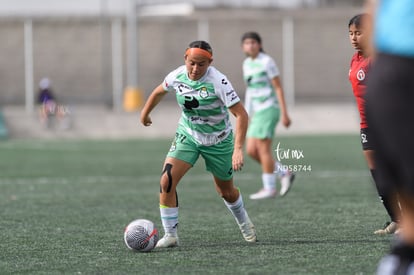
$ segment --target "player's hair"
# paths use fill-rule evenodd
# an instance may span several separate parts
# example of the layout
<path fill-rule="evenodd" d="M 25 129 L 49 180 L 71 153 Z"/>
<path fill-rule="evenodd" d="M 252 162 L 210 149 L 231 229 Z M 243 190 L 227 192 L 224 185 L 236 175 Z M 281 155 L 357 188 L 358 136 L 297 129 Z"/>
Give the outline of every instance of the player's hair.
<path fill-rule="evenodd" d="M 260 44 L 260 52 L 264 52 L 262 45 L 262 40 L 260 35 L 256 32 L 250 31 L 251 32 L 247 32 L 242 35 L 241 42 L 244 43 L 242 42 L 246 39 L 252 39 L 256 41 Z"/>
<path fill-rule="evenodd" d="M 208 52 L 212 55 L 213 53 L 212 49 L 209 43 L 205 41 L 199 40 L 195 41 L 194 41 L 189 44 L 188 48 L 199 48 L 204 50 Z"/>
<path fill-rule="evenodd" d="M 365 18 L 369 18 L 369 14 L 365 13 L 360 13 L 362 14 L 358 14 L 351 18 L 348 24 L 348 28 L 352 26 L 353 25 L 355 25 L 356 28 L 360 28 L 362 25 L 363 21 Z"/>

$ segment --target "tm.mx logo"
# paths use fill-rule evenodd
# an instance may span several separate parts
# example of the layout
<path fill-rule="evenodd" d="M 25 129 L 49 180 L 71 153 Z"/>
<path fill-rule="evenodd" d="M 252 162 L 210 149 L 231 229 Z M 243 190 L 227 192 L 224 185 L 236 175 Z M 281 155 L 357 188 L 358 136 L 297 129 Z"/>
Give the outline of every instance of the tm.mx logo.
<path fill-rule="evenodd" d="M 276 153 L 277 160 L 280 162 L 281 160 L 288 159 L 297 159 L 295 160 L 303 159 L 304 157 L 304 155 L 303 150 L 297 149 L 285 149 L 280 147 L 280 142 L 279 142 L 275 151 Z"/>

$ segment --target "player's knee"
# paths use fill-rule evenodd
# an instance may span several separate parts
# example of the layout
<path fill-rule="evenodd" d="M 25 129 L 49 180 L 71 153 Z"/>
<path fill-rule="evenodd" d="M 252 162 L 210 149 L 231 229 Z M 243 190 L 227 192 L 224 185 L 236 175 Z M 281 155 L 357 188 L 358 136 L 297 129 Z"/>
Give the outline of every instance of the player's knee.
<path fill-rule="evenodd" d="M 256 148 L 249 146 L 246 148 L 246 152 L 250 157 L 254 158 L 257 158 L 257 152 Z"/>

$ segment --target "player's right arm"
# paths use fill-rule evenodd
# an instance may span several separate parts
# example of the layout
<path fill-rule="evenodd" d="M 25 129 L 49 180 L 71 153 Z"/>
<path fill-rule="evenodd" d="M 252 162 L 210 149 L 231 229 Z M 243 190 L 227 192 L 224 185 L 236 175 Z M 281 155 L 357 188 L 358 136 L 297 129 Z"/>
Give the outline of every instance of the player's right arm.
<path fill-rule="evenodd" d="M 141 118 L 140 116 L 141 123 L 145 126 L 149 126 L 153 123 L 149 115 L 151 112 L 168 92 L 164 90 L 163 84 L 161 84 L 155 88 L 150 95 L 145 103 L 143 108 L 141 112 Z"/>

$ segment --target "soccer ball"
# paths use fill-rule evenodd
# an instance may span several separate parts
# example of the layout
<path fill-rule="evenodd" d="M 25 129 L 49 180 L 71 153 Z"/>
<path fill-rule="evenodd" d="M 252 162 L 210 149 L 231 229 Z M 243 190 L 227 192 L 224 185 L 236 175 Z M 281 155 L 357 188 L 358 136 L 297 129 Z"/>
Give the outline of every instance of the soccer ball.
<path fill-rule="evenodd" d="M 129 223 L 126 227 L 124 233 L 124 242 L 128 248 L 134 251 L 145 252 L 149 252 L 154 248 L 158 241 L 158 231 L 153 222 L 149 220 L 145 219 L 138 219 Z"/>

